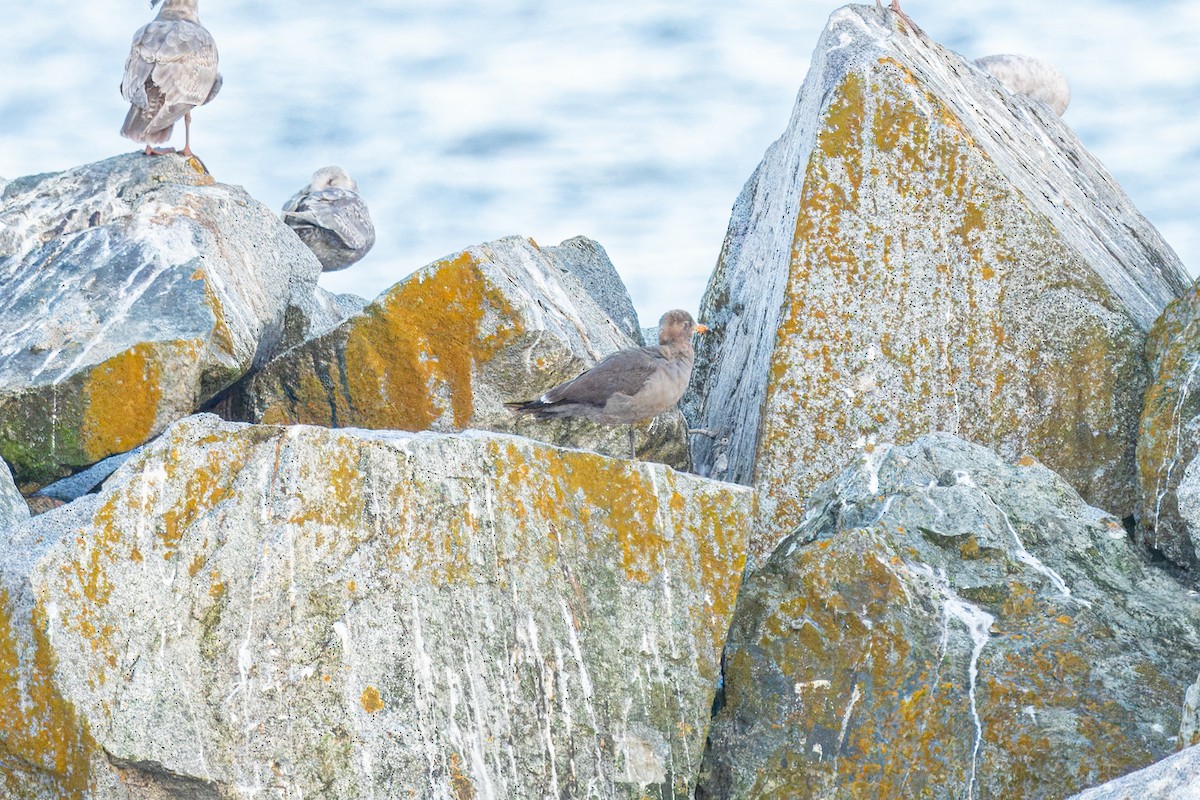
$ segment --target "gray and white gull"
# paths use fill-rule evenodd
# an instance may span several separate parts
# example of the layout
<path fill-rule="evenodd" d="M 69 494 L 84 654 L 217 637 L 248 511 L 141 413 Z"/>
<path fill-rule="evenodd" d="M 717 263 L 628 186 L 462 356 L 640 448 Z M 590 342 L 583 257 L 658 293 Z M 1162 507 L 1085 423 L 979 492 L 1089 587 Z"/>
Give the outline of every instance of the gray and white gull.
<path fill-rule="evenodd" d="M 146 154 L 162 154 L 174 150 L 157 150 L 152 145 L 164 143 L 170 136 L 174 125 L 181 117 L 185 125 L 185 145 L 181 153 L 190 157 L 190 113 L 193 108 L 211 101 L 221 88 L 222 78 L 218 71 L 218 54 L 214 38 L 201 24 L 197 15 L 197 0 L 166 0 L 156 18 L 135 33 L 121 86 L 121 93 L 131 106 L 121 130 L 123 136 L 146 144 Z M 151 0 L 152 7 L 161 0 Z"/>
<path fill-rule="evenodd" d="M 375 230 L 365 203 L 359 194 L 357 184 L 340 166 L 329 166 L 316 170 L 309 185 L 294 195 L 283 207 L 283 220 L 315 254 L 326 272 L 344 269 L 362 259 L 375 243 Z"/>

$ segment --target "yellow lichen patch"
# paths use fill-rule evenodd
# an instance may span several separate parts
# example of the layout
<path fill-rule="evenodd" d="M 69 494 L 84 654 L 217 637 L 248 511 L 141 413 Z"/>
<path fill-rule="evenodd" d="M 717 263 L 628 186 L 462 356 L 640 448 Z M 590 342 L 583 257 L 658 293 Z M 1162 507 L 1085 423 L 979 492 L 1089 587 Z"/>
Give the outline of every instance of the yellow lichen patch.
<path fill-rule="evenodd" d="M 681 487 L 679 475 L 593 454 L 536 447 L 531 451 L 506 440 L 488 443 L 496 477 L 494 500 L 498 505 L 497 513 L 523 520 L 528 530 L 546 530 L 545 538 L 519 537 L 519 551 L 509 556 L 517 561 L 537 560 L 549 574 L 562 575 L 577 631 L 586 628 L 589 585 L 571 566 L 603 558 L 625 582 L 644 585 L 659 582 L 665 576 L 688 597 L 691 635 L 705 646 L 696 668 L 707 678 L 716 678 L 717 658 L 729 626 L 746 559 L 746 543 L 753 506 L 745 497 L 714 488 Z"/>
<path fill-rule="evenodd" d="M 180 501 L 166 510 L 157 533 L 163 559 L 170 560 L 174 555 L 185 533 L 199 518 L 214 508 L 233 492 L 232 478 L 244 464 L 246 444 L 236 447 L 235 440 L 230 439 L 230 447 L 209 449 L 183 479 L 184 485 L 179 494 Z M 172 464 L 165 464 L 169 477 L 174 471 Z"/>
<path fill-rule="evenodd" d="M 451 788 L 456 800 L 474 800 L 477 796 L 473 782 L 467 774 L 463 772 L 461 758 L 458 753 L 451 753 L 449 759 L 449 768 Z"/>
<path fill-rule="evenodd" d="M 62 592 L 76 604 L 77 610 L 72 619 L 64 620 L 64 625 L 74 627 L 99 657 L 90 679 L 102 685 L 106 678 L 105 665 L 111 669 L 118 662 L 112 638 L 115 629 L 106 619 L 106 608 L 113 590 L 113 584 L 109 577 L 110 566 L 117 560 L 124 544 L 121 526 L 117 522 L 117 509 L 122 499 L 115 494 L 99 507 L 93 519 L 91 536 L 77 538 L 77 557 L 62 566 Z"/>
<path fill-rule="evenodd" d="M 535 507 L 541 519 L 551 522 L 561 519 L 564 508 L 572 510 L 585 530 L 609 529 L 620 547 L 620 565 L 627 579 L 644 583 L 661 573 L 666 544 L 656 518 L 659 512 L 659 498 L 653 486 L 647 484 L 642 475 L 631 471 L 629 462 L 572 451 L 554 452 L 555 463 L 539 475 L 531 472 L 528 476 L 535 481 L 540 477 L 544 483 L 532 489 Z"/>
<path fill-rule="evenodd" d="M 234 340 L 226 318 L 222 304 L 204 270 L 199 269 L 191 276 L 193 280 L 200 280 L 204 282 L 205 301 L 213 316 L 214 322 L 210 342 L 210 346 L 228 357 L 234 357 Z"/>
<path fill-rule="evenodd" d="M 304 485 L 325 484 L 327 490 L 316 496 L 302 498 L 288 518 L 289 524 L 296 525 L 314 523 L 320 526 L 351 530 L 357 527 L 362 517 L 364 507 L 363 480 L 358 465 L 359 449 L 348 441 L 349 446 L 336 449 L 330 458 L 325 462 L 302 461 L 298 468 L 298 478 Z M 313 536 L 320 540 L 321 532 L 315 531 Z"/>
<path fill-rule="evenodd" d="M 97 461 L 115 453 L 125 452 L 143 443 L 154 431 L 161 395 L 161 356 L 153 344 L 143 343 L 107 360 L 91 369 L 82 387 L 85 405 L 81 434 L 81 443 L 85 454 L 90 460 Z"/>
<path fill-rule="evenodd" d="M 29 623 L 33 653 L 24 652 L 11 613 L 10 599 L 6 590 L 0 590 L 0 762 L 0 775 L 12 776 L 14 762 L 26 769 L 35 769 L 50 776 L 62 800 L 75 800 L 85 797 L 89 786 L 89 758 L 94 746 L 81 721 L 77 719 L 72 704 L 63 698 L 54 685 L 54 653 L 45 634 L 47 619 L 40 605 L 35 607 Z"/>
<path fill-rule="evenodd" d="M 818 136 L 817 145 L 828 159 L 839 158 L 845 155 L 844 142 L 858 140 L 862 135 L 864 124 L 864 84 L 859 76 L 850 74 L 839 88 L 836 99 L 827 112 L 825 119 L 825 127 Z M 852 194 L 850 200 L 857 203 L 857 191 L 863 179 L 861 162 L 848 158 L 845 167 Z"/>
<path fill-rule="evenodd" d="M 715 652 L 720 652 L 732 617 L 746 561 L 750 519 L 726 498 L 705 493 L 696 498 L 693 517 L 699 523 L 674 541 L 690 545 L 691 538 L 699 548 L 699 564 L 693 567 L 693 574 L 697 575 L 701 584 L 694 589 L 704 593 L 708 610 L 701 620 L 697 634 L 708 639 L 712 644 Z M 683 559 L 683 554 L 677 554 L 676 563 Z"/>
<path fill-rule="evenodd" d="M 360 698 L 360 702 L 363 709 L 369 713 L 374 713 L 380 710 L 385 706 L 379 691 L 374 686 L 367 686 L 363 691 Z"/>
<path fill-rule="evenodd" d="M 944 430 L 993 447 L 1030 449 L 1077 486 L 1090 465 L 1128 462 L 1128 454 L 1118 447 L 1134 440 L 1114 435 L 1114 388 L 1137 383 L 1116 364 L 1132 339 L 1050 319 L 1039 304 L 1054 291 L 1070 291 L 1110 306 L 1104 286 L 1065 248 L 1048 220 L 1037 215 L 969 136 L 951 108 L 921 88 L 904 66 L 884 58 L 877 70 L 846 77 L 829 103 L 804 170 L 787 279 L 786 300 L 771 359 L 753 477 L 762 501 L 750 551 L 759 559 L 803 517 L 805 495 L 846 466 L 857 441 L 906 442 L 930 430 Z M 1047 337 L 1089 343 L 1082 359 L 1042 345 Z M 1063 426 L 1062 419 L 1081 420 L 1078 426 Z"/>
<path fill-rule="evenodd" d="M 427 430 L 438 420 L 457 428 L 468 427 L 474 412 L 473 371 L 522 332 L 517 314 L 499 289 L 491 285 L 479 267 L 488 256 L 482 249 L 469 250 L 431 265 L 397 286 L 343 330 L 344 346 L 338 347 L 339 337 L 328 337 L 279 361 L 269 374 L 289 383 L 287 392 L 270 390 L 268 381 L 258 381 L 259 390 L 268 392 L 266 421 L 330 425 L 335 413 L 339 425 L 380 429 Z M 487 315 L 501 320 L 495 330 L 484 330 Z M 318 348 L 329 348 L 334 351 L 315 357 Z"/>
<path fill-rule="evenodd" d="M 922 592 L 908 582 L 907 569 L 893 567 L 894 552 L 886 537 L 872 531 L 852 531 L 831 540 L 829 548 L 807 547 L 797 553 L 789 582 L 798 592 L 772 608 L 776 594 L 757 595 L 752 584 L 747 603 L 768 603 L 756 638 L 742 639 L 742 646 L 727 655 L 727 707 L 750 709 L 749 718 L 767 712 L 761 730 L 779 745 L 759 770 L 753 797 L 764 787 L 827 787 L 824 793 L 850 797 L 919 797 L 962 778 L 964 741 L 957 726 L 963 701 L 961 686 L 946 683 L 938 673 L 945 655 L 924 644 L 918 631 L 927 630 L 933 643 L 942 623 L 937 610 L 915 605 L 903 611 L 895 610 Z M 763 685 L 779 685 L 784 678 L 796 691 L 764 702 Z M 794 741 L 822 742 L 824 751 L 790 750 Z M 769 731 L 780 728 L 790 731 L 785 741 Z M 780 789 L 773 797 L 796 796 Z"/>

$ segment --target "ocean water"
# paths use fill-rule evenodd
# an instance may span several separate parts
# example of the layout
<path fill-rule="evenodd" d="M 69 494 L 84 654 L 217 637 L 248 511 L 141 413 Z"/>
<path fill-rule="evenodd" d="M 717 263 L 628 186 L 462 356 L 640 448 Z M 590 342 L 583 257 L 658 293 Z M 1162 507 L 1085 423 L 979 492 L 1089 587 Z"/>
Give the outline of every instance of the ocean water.
<path fill-rule="evenodd" d="M 783 132 L 818 38 L 834 5 L 811 0 L 544 2 L 532 0 L 418 0 L 411 2 L 308 0 L 201 0 L 200 16 L 217 40 L 225 82 L 218 99 L 193 113 L 192 145 L 218 180 L 239 185 L 276 210 L 322 165 L 341 164 L 357 179 L 379 229 L 375 251 L 349 270 L 322 276 L 323 287 L 372 298 L 426 263 L 474 244 L 515 233 L 548 245 L 581 233 L 604 245 L 627 284 L 645 326 L 670 307 L 696 308 L 718 255 L 733 201 L 770 143 Z M 931 37 L 970 58 L 1003 51 L 1035 55 L 1055 63 L 1071 81 L 1073 98 L 1065 119 L 1195 272 L 1200 261 L 1200 3 L 1102 0 L 978 0 L 956 4 L 907 0 L 904 7 Z M 138 148 L 117 134 L 127 108 L 118 89 L 132 33 L 154 14 L 144 0 L 4 2 L 0 32 L 0 177 L 58 170 Z M 182 146 L 182 124 L 170 144 Z"/>

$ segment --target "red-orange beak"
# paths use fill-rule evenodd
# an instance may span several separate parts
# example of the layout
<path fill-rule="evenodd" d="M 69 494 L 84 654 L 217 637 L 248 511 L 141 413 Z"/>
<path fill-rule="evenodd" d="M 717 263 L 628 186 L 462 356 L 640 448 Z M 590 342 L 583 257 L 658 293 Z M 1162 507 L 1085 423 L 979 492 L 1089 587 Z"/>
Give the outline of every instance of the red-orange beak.
<path fill-rule="evenodd" d="M 702 324 L 697 324 L 695 327 L 695 333 L 701 334 L 705 333 L 709 331 L 709 326 Z"/>

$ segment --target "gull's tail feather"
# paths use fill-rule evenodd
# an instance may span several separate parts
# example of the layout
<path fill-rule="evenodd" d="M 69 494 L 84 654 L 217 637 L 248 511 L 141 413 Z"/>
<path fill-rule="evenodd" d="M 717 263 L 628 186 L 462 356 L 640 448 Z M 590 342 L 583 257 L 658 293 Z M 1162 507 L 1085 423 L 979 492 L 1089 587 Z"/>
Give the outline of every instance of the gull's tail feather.
<path fill-rule="evenodd" d="M 154 121 L 154 115 L 132 103 L 120 132 L 124 136 L 133 140 L 150 144 L 160 144 L 169 140 L 173 127 L 173 123 L 164 128 L 153 130 L 147 130 L 148 126 Z"/>

